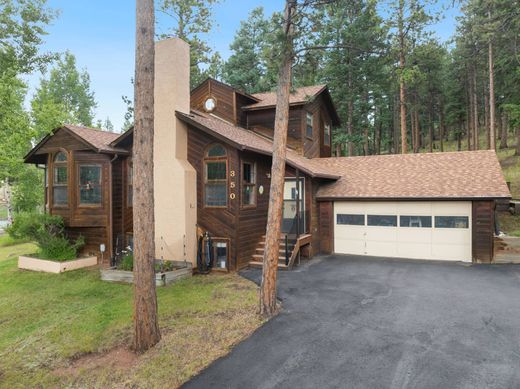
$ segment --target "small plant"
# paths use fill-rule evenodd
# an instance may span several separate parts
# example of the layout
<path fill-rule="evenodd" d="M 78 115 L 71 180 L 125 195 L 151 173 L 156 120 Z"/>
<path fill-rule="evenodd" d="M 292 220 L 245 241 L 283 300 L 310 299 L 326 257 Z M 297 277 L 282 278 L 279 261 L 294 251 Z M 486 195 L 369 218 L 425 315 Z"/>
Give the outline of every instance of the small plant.
<path fill-rule="evenodd" d="M 130 249 L 130 251 L 125 251 L 120 263 L 119 267 L 121 270 L 132 271 L 133 269 L 133 253 Z"/>
<path fill-rule="evenodd" d="M 79 250 L 84 246 L 85 242 L 84 238 L 80 236 L 74 241 L 67 238 L 64 231 L 64 223 L 62 217 L 36 213 L 19 213 L 15 218 L 11 226 L 6 229 L 8 233 L 14 240 L 31 240 L 37 242 L 39 249 L 38 256 L 43 259 L 49 259 L 59 261 L 64 261 L 76 258 Z"/>

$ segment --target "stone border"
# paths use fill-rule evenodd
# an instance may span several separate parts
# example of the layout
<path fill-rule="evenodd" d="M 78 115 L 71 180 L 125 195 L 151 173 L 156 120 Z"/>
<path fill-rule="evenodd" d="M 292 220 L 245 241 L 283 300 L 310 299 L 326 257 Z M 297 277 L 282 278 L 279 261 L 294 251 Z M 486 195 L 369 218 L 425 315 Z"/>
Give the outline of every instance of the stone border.
<path fill-rule="evenodd" d="M 178 280 L 192 276 L 192 265 L 190 262 L 172 261 L 177 265 L 181 267 L 172 271 L 157 273 L 155 275 L 156 286 L 165 286 L 175 282 Z M 115 282 L 132 284 L 134 279 L 132 271 L 126 271 L 113 268 L 100 269 L 101 280 L 111 282 Z"/>
<path fill-rule="evenodd" d="M 58 261 L 47 260 L 25 256 L 19 256 L 18 263 L 18 267 L 19 269 L 43 272 L 59 274 L 58 273 L 75 270 L 87 267 L 95 266 L 98 264 L 98 260 L 96 256 L 89 257 L 73 260 L 60 262 Z"/>

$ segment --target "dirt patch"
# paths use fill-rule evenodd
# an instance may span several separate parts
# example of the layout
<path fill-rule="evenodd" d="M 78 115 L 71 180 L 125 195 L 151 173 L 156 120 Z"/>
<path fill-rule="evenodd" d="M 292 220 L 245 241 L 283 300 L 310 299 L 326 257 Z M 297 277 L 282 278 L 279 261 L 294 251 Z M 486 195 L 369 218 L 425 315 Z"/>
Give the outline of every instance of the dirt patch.
<path fill-rule="evenodd" d="M 81 356 L 73 361 L 69 366 L 56 369 L 53 373 L 58 376 L 65 377 L 75 377 L 86 371 L 96 370 L 100 368 L 105 368 L 109 367 L 115 369 L 128 369 L 134 366 L 138 359 L 138 356 L 129 349 L 122 347 L 118 347 L 104 353 L 89 354 Z"/>

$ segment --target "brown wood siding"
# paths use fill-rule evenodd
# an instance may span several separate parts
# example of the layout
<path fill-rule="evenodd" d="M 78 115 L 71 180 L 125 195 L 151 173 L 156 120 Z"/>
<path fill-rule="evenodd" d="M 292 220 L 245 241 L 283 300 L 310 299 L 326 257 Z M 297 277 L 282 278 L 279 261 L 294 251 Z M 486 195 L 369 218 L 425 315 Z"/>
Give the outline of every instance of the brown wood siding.
<path fill-rule="evenodd" d="M 188 134 L 188 160 L 197 172 L 197 224 L 204 230 L 209 232 L 212 236 L 230 239 L 229 258 L 230 258 L 229 269 L 234 271 L 237 267 L 237 258 L 236 235 L 238 228 L 238 223 L 237 216 L 239 200 L 238 192 L 239 182 L 239 170 L 238 151 L 232 148 L 212 137 L 202 133 L 196 129 L 190 128 Z M 228 157 L 228 205 L 226 208 L 208 208 L 204 206 L 204 155 L 208 146 L 214 143 L 221 143 L 226 149 Z M 230 188 L 230 182 L 235 182 L 235 189 Z M 235 199 L 230 199 L 229 194 L 235 193 Z M 231 171 L 234 171 L 235 177 L 231 178 Z"/>
<path fill-rule="evenodd" d="M 84 228 L 67 227 L 66 232 L 69 238 L 76 239 L 80 236 L 84 236 L 86 244 L 80 251 L 80 255 L 96 255 L 101 262 L 101 254 L 99 250 L 100 244 L 107 244 L 110 240 L 108 229 L 104 227 L 82 227 Z M 103 265 L 108 265 L 110 262 L 110 254 L 107 246 L 107 252 L 104 253 L 103 260 Z"/>
<path fill-rule="evenodd" d="M 241 161 L 256 162 L 256 171 L 257 175 L 256 182 L 256 206 L 252 207 L 240 207 L 239 218 L 239 225 L 237 243 L 238 248 L 237 265 L 240 268 L 247 266 L 252 257 L 259 242 L 266 231 L 267 219 L 267 213 L 269 201 L 270 181 L 267 174 L 270 174 L 271 162 L 271 158 L 252 153 L 242 152 L 240 154 Z M 263 194 L 258 194 L 258 187 L 263 186 Z M 240 194 L 240 205 L 242 200 Z"/>
<path fill-rule="evenodd" d="M 494 201 L 487 200 L 485 201 L 472 201 L 472 244 L 473 262 L 492 262 L 494 255 Z"/>
<path fill-rule="evenodd" d="M 259 110 L 247 112 L 247 128 L 254 130 L 269 138 L 273 138 L 275 114 L 275 109 L 273 108 Z M 288 137 L 288 145 L 297 150 L 302 150 L 301 137 L 302 139 L 302 111 L 301 107 L 291 107 L 289 114 Z"/>
<path fill-rule="evenodd" d="M 204 103 L 209 96 L 213 97 L 216 101 L 216 107 L 212 113 L 213 114 L 235 124 L 236 119 L 235 114 L 236 109 L 234 102 L 234 89 L 210 79 L 198 87 L 192 92 L 190 104 L 191 108 L 204 112 Z"/>
<path fill-rule="evenodd" d="M 123 210 L 122 219 L 122 229 L 126 239 L 126 235 L 133 232 L 133 208 L 128 202 L 128 193 L 130 188 L 128 186 L 128 171 L 129 167 L 128 162 L 128 158 L 123 165 L 123 181 L 124 185 L 122 193 Z M 125 239 L 125 245 L 127 243 Z"/>
<path fill-rule="evenodd" d="M 329 201 L 323 202 L 318 202 L 319 212 L 319 226 L 320 248 L 320 252 L 324 254 L 332 254 L 334 251 L 333 243 L 334 241 L 334 221 L 333 202 Z"/>
<path fill-rule="evenodd" d="M 302 112 L 302 133 L 304 157 L 305 156 L 309 158 L 330 157 L 331 155 L 331 147 L 324 145 L 323 141 L 324 125 L 326 122 L 330 123 L 330 116 L 321 95 L 314 100 L 306 105 L 305 106 Z M 311 139 L 306 136 L 306 117 L 307 111 L 313 115 L 313 137 Z"/>
<path fill-rule="evenodd" d="M 60 150 L 65 150 L 69 151 L 74 150 L 89 150 L 89 148 L 86 144 L 70 134 L 67 130 L 59 129 L 53 136 L 48 139 L 45 143 L 35 154 L 45 154 L 52 153 L 56 152 Z"/>

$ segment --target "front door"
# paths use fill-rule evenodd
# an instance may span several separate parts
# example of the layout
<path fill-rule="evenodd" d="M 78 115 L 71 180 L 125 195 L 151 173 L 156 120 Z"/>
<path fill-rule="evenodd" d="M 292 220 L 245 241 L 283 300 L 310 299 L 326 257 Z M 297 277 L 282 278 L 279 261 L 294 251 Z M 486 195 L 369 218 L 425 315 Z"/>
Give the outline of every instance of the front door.
<path fill-rule="evenodd" d="M 304 178 L 300 178 L 298 184 L 296 178 L 286 178 L 284 185 L 284 194 L 282 230 L 283 233 L 294 235 L 305 233 L 305 183 Z"/>

